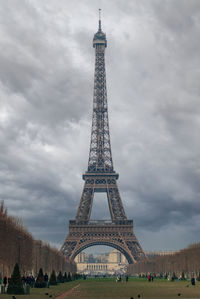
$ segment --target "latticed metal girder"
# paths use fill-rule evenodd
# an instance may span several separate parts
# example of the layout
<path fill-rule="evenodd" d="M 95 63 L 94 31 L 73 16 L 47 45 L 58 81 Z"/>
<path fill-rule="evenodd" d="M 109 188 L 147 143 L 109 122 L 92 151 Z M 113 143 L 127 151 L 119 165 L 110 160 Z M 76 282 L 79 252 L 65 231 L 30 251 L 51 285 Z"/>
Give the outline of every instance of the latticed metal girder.
<path fill-rule="evenodd" d="M 93 109 L 92 128 L 90 149 L 88 165 L 88 172 L 103 172 L 101 171 L 108 172 L 113 171 L 113 163 L 112 159 L 110 139 L 109 128 L 108 114 L 107 101 L 106 80 L 105 67 L 105 59 L 104 55 L 105 47 L 104 45 L 97 45 L 95 49 L 95 54 L 96 58 L 95 63 L 95 73 L 94 88 Z"/>
<path fill-rule="evenodd" d="M 89 221 L 91 212 L 94 195 L 95 192 L 105 192 L 107 195 L 108 203 L 112 221 L 119 220 L 123 220 L 127 219 L 122 203 L 117 184 L 116 179 L 117 175 L 102 175 L 100 176 L 96 174 L 90 175 L 85 174 L 84 176 L 85 182 L 81 199 L 77 212 L 76 219 L 77 222 L 84 220 L 85 221 Z"/>
<path fill-rule="evenodd" d="M 93 41 L 93 46 L 95 49 L 95 70 L 94 85 L 93 108 L 92 126 L 88 168 L 87 172 L 82 176 L 85 181 L 81 198 L 75 220 L 70 221 L 69 233 L 61 249 L 64 255 L 73 259 L 82 250 L 90 246 L 100 244 L 108 245 L 118 249 L 125 255 L 129 263 L 133 263 L 146 257 L 133 231 L 133 222 L 127 219 L 123 206 L 117 184 L 118 174 L 114 171 L 112 158 L 109 129 L 106 83 L 105 60 L 105 48 L 107 45 L 106 36 L 101 30 L 101 25 L 99 29 L 95 35 Z M 106 192 L 111 218 L 111 222 L 101 222 L 91 223 L 90 218 L 94 195 L 95 192 Z"/>
<path fill-rule="evenodd" d="M 91 246 L 98 245 L 105 245 L 113 247 L 117 249 L 124 254 L 127 260 L 130 264 L 135 263 L 139 260 L 144 259 L 145 255 L 140 245 L 133 232 L 133 225 L 128 219 L 122 223 L 124 224 L 119 224 L 119 222 L 114 225 L 113 223 L 107 223 L 106 221 L 87 223 L 89 224 L 76 224 L 71 221 L 69 229 L 69 234 L 66 239 L 61 249 L 63 254 L 69 258 L 75 259 L 76 255 L 86 248 Z"/>

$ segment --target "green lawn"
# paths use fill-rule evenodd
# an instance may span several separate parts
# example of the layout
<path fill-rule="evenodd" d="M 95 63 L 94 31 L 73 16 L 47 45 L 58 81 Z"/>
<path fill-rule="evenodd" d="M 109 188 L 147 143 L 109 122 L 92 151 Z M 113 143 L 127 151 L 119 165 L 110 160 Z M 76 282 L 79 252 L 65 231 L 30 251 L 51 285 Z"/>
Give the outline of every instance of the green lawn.
<path fill-rule="evenodd" d="M 61 294 L 72 288 L 78 284 L 79 284 L 79 281 L 74 281 L 72 282 L 71 282 L 60 284 L 56 286 L 52 286 L 49 288 L 45 288 L 37 289 L 39 288 L 34 288 L 30 290 L 30 295 L 15 295 L 17 299 L 40 299 L 49 298 L 49 296 L 49 295 L 52 295 L 51 299 L 52 298 L 55 298 Z M 12 299 L 12 295 L 0 294 L 0 299 Z M 48 295 L 45 295 L 45 293 L 46 293 L 50 294 Z"/>
<path fill-rule="evenodd" d="M 16 295 L 16 299 L 41 299 L 48 298 L 51 293 L 52 299 L 79 284 L 81 285 L 73 291 L 74 292 L 70 294 L 65 298 L 72 299 L 76 298 L 79 299 L 124 299 L 130 299 L 132 295 L 133 299 L 137 299 L 139 294 L 141 298 L 155 299 L 194 298 L 192 299 L 198 298 L 200 299 L 200 282 L 196 282 L 196 286 L 191 286 L 189 281 L 170 282 L 163 280 L 156 279 L 154 282 L 149 282 L 145 279 L 129 279 L 128 284 L 124 281 L 120 283 L 116 283 L 114 279 L 103 279 L 92 279 L 80 280 L 73 282 L 61 284 L 55 287 L 51 287 L 48 289 L 31 289 L 31 295 Z M 11 299 L 13 295 L 4 295 L 0 295 L 0 299 Z M 45 293 L 49 293 L 49 295 L 45 295 Z M 177 295 L 181 292 L 181 296 Z"/>
<path fill-rule="evenodd" d="M 157 299 L 188 298 L 200 298 L 200 284 L 198 281 L 195 286 L 191 286 L 189 281 L 183 282 L 182 281 L 176 282 L 170 282 L 163 280 L 154 280 L 154 282 L 149 282 L 145 279 L 130 279 L 128 283 L 125 282 L 117 283 L 113 280 L 103 280 L 89 279 L 80 283 L 80 287 L 75 290 L 72 294 L 67 297 L 69 299 L 79 298 L 82 299 L 111 299 L 109 298 L 118 299 L 130 299 L 131 296 L 135 299 L 140 295 L 140 298 Z M 178 293 L 181 293 L 181 296 L 178 296 Z"/>

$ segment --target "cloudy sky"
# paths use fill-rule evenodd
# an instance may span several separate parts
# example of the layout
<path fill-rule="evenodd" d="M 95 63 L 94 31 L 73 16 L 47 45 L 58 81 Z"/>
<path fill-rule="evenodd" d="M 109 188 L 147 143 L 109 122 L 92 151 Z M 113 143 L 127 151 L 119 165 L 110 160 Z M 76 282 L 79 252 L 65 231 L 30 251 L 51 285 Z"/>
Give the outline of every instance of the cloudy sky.
<path fill-rule="evenodd" d="M 97 31 L 98 19 L 98 8 L 102 7 L 102 27 L 107 36 L 106 63 L 109 112 L 112 150 L 115 170 L 120 174 L 118 182 L 124 206 L 129 218 L 134 220 L 135 233 L 145 250 L 171 250 L 183 248 L 189 244 L 200 240 L 200 61 L 200 0 L 194 0 L 81 0 L 1 0 L 0 9 L 0 200 L 4 200 L 10 214 L 21 217 L 25 225 L 35 238 L 51 242 L 59 247 L 65 239 L 68 229 L 68 220 L 74 218 L 83 187 L 82 175 L 87 167 L 91 124 L 94 68 L 94 50 L 92 46 L 93 34 Z M 92 218 L 104 219 L 109 217 L 106 198 L 95 197 Z"/>

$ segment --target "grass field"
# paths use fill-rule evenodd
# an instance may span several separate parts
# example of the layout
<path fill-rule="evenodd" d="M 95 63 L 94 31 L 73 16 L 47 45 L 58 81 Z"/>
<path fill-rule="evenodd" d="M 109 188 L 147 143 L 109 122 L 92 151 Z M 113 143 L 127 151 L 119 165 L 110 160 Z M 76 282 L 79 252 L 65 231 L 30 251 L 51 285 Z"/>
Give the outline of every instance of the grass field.
<path fill-rule="evenodd" d="M 132 295 L 133 299 L 139 298 L 138 295 L 140 295 L 140 298 L 156 299 L 189 298 L 200 298 L 200 283 L 198 282 L 195 286 L 191 286 L 188 281 L 184 282 L 183 281 L 175 282 L 170 282 L 163 280 L 154 280 L 154 282 L 149 282 L 145 279 L 130 279 L 128 283 L 124 282 L 120 283 L 117 283 L 113 280 L 105 280 L 89 279 L 82 283 L 81 283 L 79 288 L 78 288 L 70 295 L 66 298 L 72 299 L 76 298 L 85 299 L 124 299 L 130 299 Z M 177 295 L 181 293 L 181 297 Z"/>
<path fill-rule="evenodd" d="M 44 299 L 44 298 L 48 299 L 49 297 L 49 295 L 53 295 L 52 296 L 51 299 L 55 298 L 68 290 L 72 289 L 72 288 L 78 284 L 79 284 L 79 281 L 73 281 L 75 282 L 71 282 L 60 284 L 56 286 L 52 286 L 49 288 L 44 288 L 38 289 L 40 288 L 34 288 L 30 290 L 30 295 L 15 295 L 17 299 Z M 0 294 L 0 299 L 12 299 L 12 296 L 14 295 Z M 48 295 L 45 295 L 46 292 L 47 293 L 50 294 Z"/>
<path fill-rule="evenodd" d="M 154 282 L 149 282 L 145 279 L 130 279 L 128 283 L 124 282 L 116 283 L 114 279 L 89 279 L 85 280 L 79 280 L 74 282 L 62 284 L 56 287 L 52 287 L 49 289 L 31 289 L 31 295 L 16 295 L 16 299 L 41 299 L 48 298 L 51 293 L 53 299 L 59 295 L 74 287 L 74 286 L 78 285 L 80 286 L 65 298 L 72 299 L 76 298 L 81 299 L 130 299 L 132 295 L 134 299 L 138 298 L 159 299 L 169 299 L 180 298 L 184 299 L 189 298 L 200 298 L 200 282 L 197 282 L 195 286 L 191 286 L 189 281 L 170 282 L 163 280 L 154 280 Z M 13 295 L 4 295 L 0 295 L 0 299 L 11 299 Z M 45 295 L 47 292 L 49 295 Z M 179 297 L 178 294 L 182 294 Z"/>

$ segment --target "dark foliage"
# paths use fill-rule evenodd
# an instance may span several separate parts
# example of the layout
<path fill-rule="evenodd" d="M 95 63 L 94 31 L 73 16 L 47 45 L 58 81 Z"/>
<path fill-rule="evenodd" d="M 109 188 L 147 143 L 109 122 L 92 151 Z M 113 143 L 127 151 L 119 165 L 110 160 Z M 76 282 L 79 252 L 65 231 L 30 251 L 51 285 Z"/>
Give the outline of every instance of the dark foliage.
<path fill-rule="evenodd" d="M 57 282 L 59 283 L 63 283 L 64 281 L 63 276 L 60 270 L 59 273 L 57 277 Z"/>
<path fill-rule="evenodd" d="M 68 277 L 66 272 L 65 271 L 63 278 L 64 282 L 67 282 L 68 281 Z"/>
<path fill-rule="evenodd" d="M 68 274 L 68 281 L 72 281 L 72 278 L 70 272 Z"/>
<path fill-rule="evenodd" d="M 40 268 L 38 276 L 35 283 L 35 288 L 45 288 L 46 286 L 46 284 L 44 280 L 44 277 L 42 268 Z"/>
<path fill-rule="evenodd" d="M 57 285 L 57 281 L 55 271 L 53 270 L 51 274 L 50 279 L 49 281 L 50 285 Z"/>
<path fill-rule="evenodd" d="M 24 294 L 24 290 L 23 285 L 21 279 L 21 275 L 19 270 L 19 266 L 16 262 L 13 272 L 13 273 L 9 282 L 8 288 L 7 291 L 8 294 Z"/>

